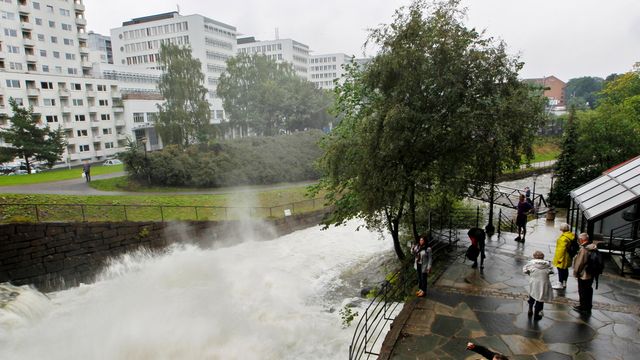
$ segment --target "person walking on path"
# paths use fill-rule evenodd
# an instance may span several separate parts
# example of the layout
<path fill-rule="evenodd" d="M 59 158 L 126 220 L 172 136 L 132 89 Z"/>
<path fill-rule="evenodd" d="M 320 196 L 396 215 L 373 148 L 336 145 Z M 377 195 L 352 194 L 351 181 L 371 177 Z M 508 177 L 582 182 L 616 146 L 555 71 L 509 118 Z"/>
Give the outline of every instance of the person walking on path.
<path fill-rule="evenodd" d="M 579 299 L 580 305 L 578 306 L 574 306 L 573 309 L 583 314 L 588 314 L 591 312 L 592 304 L 593 290 L 592 285 L 594 280 L 592 274 L 589 274 L 586 268 L 590 251 L 597 251 L 597 245 L 589 243 L 589 237 L 587 233 L 582 233 L 579 235 L 578 242 L 581 248 L 573 261 L 573 275 L 577 278 L 578 284 Z"/>
<path fill-rule="evenodd" d="M 90 172 L 91 164 L 87 161 L 86 160 L 83 164 L 83 174 L 84 172 L 86 182 L 90 182 L 91 180 Z"/>
<path fill-rule="evenodd" d="M 417 273 L 419 291 L 415 294 L 419 297 L 424 297 L 427 290 L 427 277 L 431 270 L 432 260 L 432 248 L 427 246 L 426 236 L 420 236 L 418 243 L 413 246 L 411 250 L 414 257 L 414 267 Z"/>
<path fill-rule="evenodd" d="M 530 203 L 525 200 L 525 195 L 521 194 L 519 197 L 519 202 L 517 205 L 517 212 L 516 223 L 518 230 L 518 237 L 514 240 L 520 242 L 525 242 L 526 231 L 527 215 L 532 211 L 533 207 Z"/>
<path fill-rule="evenodd" d="M 568 223 L 563 223 L 559 226 L 562 233 L 557 240 L 553 262 L 553 266 L 557 268 L 559 285 L 554 286 L 554 289 L 561 290 L 566 289 L 569 272 L 568 268 L 571 266 L 571 257 L 569 253 L 569 248 L 572 241 L 574 241 L 575 235 L 570 231 L 570 227 Z"/>
<path fill-rule="evenodd" d="M 480 228 L 472 228 L 468 231 L 468 235 L 471 242 L 471 246 L 474 247 L 472 256 L 470 260 L 474 261 L 472 268 L 477 268 L 478 266 L 477 258 L 480 256 L 480 268 L 483 269 L 484 267 L 484 259 L 486 258 L 485 251 L 485 245 L 486 235 L 484 230 Z"/>
<path fill-rule="evenodd" d="M 469 342 L 468 341 L 466 349 L 475 352 L 482 356 L 486 359 L 493 360 L 510 360 L 506 356 L 499 353 L 493 351 L 481 345 L 475 344 L 471 342 Z"/>
<path fill-rule="evenodd" d="M 553 293 L 550 280 L 549 275 L 553 273 L 553 269 L 550 263 L 544 259 L 544 254 L 540 251 L 535 251 L 533 254 L 533 259 L 528 262 L 523 268 L 523 273 L 529 275 L 529 284 L 528 289 L 529 297 L 528 302 L 529 306 L 528 311 L 528 316 L 534 315 L 534 320 L 540 320 L 543 315 L 542 311 L 544 306 L 544 302 L 552 301 L 553 297 Z"/>

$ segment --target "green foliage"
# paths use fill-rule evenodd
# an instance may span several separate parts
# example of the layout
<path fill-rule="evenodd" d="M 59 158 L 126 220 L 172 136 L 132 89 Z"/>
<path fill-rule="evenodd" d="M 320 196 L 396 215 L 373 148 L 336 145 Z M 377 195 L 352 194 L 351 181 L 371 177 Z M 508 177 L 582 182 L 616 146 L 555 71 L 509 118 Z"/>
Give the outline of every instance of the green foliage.
<path fill-rule="evenodd" d="M 224 141 L 218 144 L 206 146 L 191 146 L 184 151 L 176 146 L 167 146 L 163 150 L 146 154 L 147 158 L 142 150 L 132 146 L 121 156 L 130 177 L 140 182 L 146 182 L 149 178 L 152 185 L 171 186 L 214 187 L 259 184 L 267 184 L 317 179 L 319 175 L 314 167 L 314 163 L 322 154 L 317 144 L 323 133 L 319 131 L 309 131 L 276 137 L 256 137 Z"/>
<path fill-rule="evenodd" d="M 573 106 L 580 110 L 587 109 L 593 109 L 597 106 L 598 94 L 602 89 L 604 81 L 602 78 L 585 76 L 587 77 L 574 78 L 568 81 L 565 88 L 565 98 L 569 107 Z"/>
<path fill-rule="evenodd" d="M 335 210 L 324 224 L 338 224 L 355 217 L 363 217 L 370 227 L 390 230 L 397 256 L 402 260 L 404 253 L 398 237 L 404 215 L 408 215 L 414 237 L 418 234 L 416 218 L 424 215 L 432 204 L 447 207 L 466 190 L 465 175 L 487 180 L 505 166 L 519 163 L 523 152 L 531 158 L 531 138 L 540 125 L 544 105 L 541 92 L 532 90 L 518 80 L 517 73 L 522 64 L 506 55 L 504 44 L 496 42 L 463 25 L 464 13 L 456 0 L 439 2 L 433 5 L 418 0 L 396 12 L 393 24 L 374 29 L 368 41 L 380 47 L 380 52 L 365 69 L 361 70 L 354 64 L 348 67 L 344 84 L 337 87 L 336 113 L 342 121 L 322 143 L 325 154 L 319 163 L 324 176 L 317 189 L 327 189 L 327 199 L 335 205 Z"/>
<path fill-rule="evenodd" d="M 165 100 L 162 105 L 158 105 L 159 111 L 156 128 L 165 145 L 173 144 L 184 147 L 194 143 L 205 143 L 211 135 L 213 127 L 209 124 L 210 114 L 209 104 L 206 100 L 207 90 L 203 85 L 204 79 L 200 61 L 192 57 L 190 48 L 166 43 L 161 45 L 159 62 L 164 71 L 159 81 L 158 88 Z"/>
<path fill-rule="evenodd" d="M 12 145 L 9 147 L 0 147 L 0 153 L 4 153 L 4 157 L 19 157 L 23 159 L 29 173 L 31 173 L 31 163 L 35 160 L 45 162 L 50 169 L 61 157 L 66 145 L 63 132 L 61 126 L 54 130 L 42 125 L 39 117 L 34 116 L 32 108 L 27 109 L 17 104 L 16 100 L 10 97 L 9 101 L 13 114 L 10 119 L 11 123 L 11 127 L 7 129 L 0 129 L 0 136 L 7 143 Z"/>
<path fill-rule="evenodd" d="M 62 169 L 55 169 L 25 176 L 0 176 L 0 186 L 26 185 L 67 180 L 81 180 L 80 175 L 82 171 L 82 167 L 75 167 L 71 169 L 64 168 Z M 123 171 L 123 165 L 105 166 L 93 166 L 92 164 L 91 171 L 92 176 L 114 173 Z M 93 185 L 93 180 L 89 185 Z"/>
<path fill-rule="evenodd" d="M 549 200 L 552 205 L 558 207 L 567 207 L 569 202 L 569 194 L 572 189 L 580 185 L 582 180 L 578 178 L 577 170 L 579 169 L 576 156 L 578 151 L 577 144 L 578 137 L 577 136 L 576 111 L 574 106 L 570 110 L 568 119 L 564 134 L 562 139 L 561 150 L 558 160 L 555 165 L 555 175 L 557 179 L 552 188 L 549 196 Z"/>
<path fill-rule="evenodd" d="M 352 311 L 352 306 L 346 305 L 339 311 L 342 321 L 342 327 L 344 328 L 348 328 L 351 324 L 353 321 L 359 314 L 357 311 Z"/>
<path fill-rule="evenodd" d="M 240 54 L 228 60 L 226 72 L 221 75 L 217 90 L 218 95 L 223 99 L 223 105 L 229 117 L 229 126 L 240 130 L 242 136 L 247 136 L 250 130 L 259 135 L 275 135 L 283 131 L 290 132 L 308 129 L 320 129 L 327 125 L 330 120 L 327 110 L 330 106 L 332 101 L 331 97 L 324 91 L 316 88 L 313 83 L 299 77 L 290 63 L 277 63 L 263 55 L 255 55 Z"/>

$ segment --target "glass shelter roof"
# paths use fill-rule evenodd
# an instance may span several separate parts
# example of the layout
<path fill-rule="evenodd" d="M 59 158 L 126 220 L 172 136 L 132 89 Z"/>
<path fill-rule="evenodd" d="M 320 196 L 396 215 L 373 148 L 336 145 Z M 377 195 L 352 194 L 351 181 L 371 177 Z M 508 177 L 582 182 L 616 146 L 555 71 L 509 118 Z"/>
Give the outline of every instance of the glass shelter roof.
<path fill-rule="evenodd" d="M 571 191 L 571 196 L 580 209 L 583 213 L 587 220 L 595 219 L 607 214 L 613 210 L 617 211 L 624 206 L 640 199 L 640 155 L 609 170 L 601 176 L 582 186 Z"/>

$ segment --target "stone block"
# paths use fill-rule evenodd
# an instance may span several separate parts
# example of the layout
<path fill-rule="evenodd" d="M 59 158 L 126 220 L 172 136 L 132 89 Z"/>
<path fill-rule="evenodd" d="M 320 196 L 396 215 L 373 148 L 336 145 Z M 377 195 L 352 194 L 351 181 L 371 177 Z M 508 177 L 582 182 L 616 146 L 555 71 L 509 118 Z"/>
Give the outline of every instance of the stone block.
<path fill-rule="evenodd" d="M 33 278 L 35 277 L 45 275 L 46 271 L 45 267 L 41 264 L 33 265 L 13 270 L 9 272 L 9 277 L 10 275 L 11 280 L 16 280 Z"/>
<path fill-rule="evenodd" d="M 54 272 L 60 271 L 64 269 L 64 261 L 60 260 L 61 261 L 48 262 L 44 262 L 44 266 L 48 274 L 49 273 L 50 274 Z"/>
<path fill-rule="evenodd" d="M 102 233 L 102 238 L 105 239 L 113 237 L 117 235 L 117 230 L 115 229 L 109 229 L 111 230 L 107 230 Z"/>
<path fill-rule="evenodd" d="M 52 225 L 48 227 L 46 231 L 46 236 L 47 236 L 51 237 L 56 235 L 65 233 L 66 231 L 65 227 L 63 226 L 56 226 Z"/>
<path fill-rule="evenodd" d="M 119 228 L 117 229 L 118 235 L 136 234 L 139 233 L 139 230 L 137 226 L 128 226 L 126 227 Z"/>
<path fill-rule="evenodd" d="M 11 235 L 15 234 L 16 229 L 16 225 L 14 224 L 3 224 L 5 225 L 0 225 L 0 235 Z"/>

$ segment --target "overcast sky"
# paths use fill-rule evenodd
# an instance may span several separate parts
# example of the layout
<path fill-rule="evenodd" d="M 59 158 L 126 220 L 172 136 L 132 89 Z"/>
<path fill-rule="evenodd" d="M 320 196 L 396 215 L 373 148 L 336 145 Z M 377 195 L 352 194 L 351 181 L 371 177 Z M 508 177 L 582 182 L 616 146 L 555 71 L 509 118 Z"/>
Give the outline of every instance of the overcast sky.
<path fill-rule="evenodd" d="M 609 74 L 629 71 L 635 62 L 640 61 L 640 0 L 465 0 L 462 4 L 469 8 L 467 24 L 478 29 L 484 29 L 488 35 L 502 39 L 507 43 L 511 54 L 519 55 L 526 64 L 520 75 L 525 78 L 554 75 L 564 81 L 581 76 L 596 76 L 605 77 Z M 290 38 L 309 45 L 314 54 L 338 52 L 362 56 L 362 47 L 369 29 L 383 23 L 390 23 L 395 9 L 408 4 L 410 0 L 231 0 L 214 1 L 192 0 L 84 0 L 89 30 L 108 35 L 111 28 L 122 26 L 122 22 L 137 17 L 172 11 L 179 5 L 181 15 L 199 14 L 235 26 L 240 34 L 254 36 L 259 40 L 275 39 L 275 28 L 279 29 L 279 38 Z"/>

